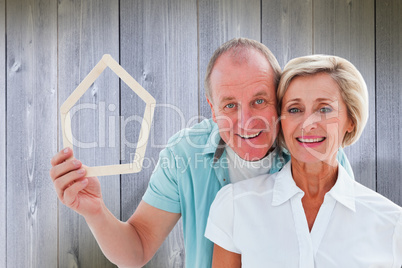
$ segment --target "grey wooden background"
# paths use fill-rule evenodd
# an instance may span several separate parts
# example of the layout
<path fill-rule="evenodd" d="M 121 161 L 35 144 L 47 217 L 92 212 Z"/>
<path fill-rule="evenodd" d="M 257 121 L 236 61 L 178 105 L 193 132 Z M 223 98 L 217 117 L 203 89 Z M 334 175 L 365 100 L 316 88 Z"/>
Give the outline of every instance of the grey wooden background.
<path fill-rule="evenodd" d="M 101 178 L 104 199 L 111 211 L 122 220 L 127 220 L 138 204 L 145 190 L 159 152 L 173 133 L 211 115 L 204 96 L 203 79 L 208 60 L 215 49 L 222 43 L 234 37 L 243 36 L 261 41 L 273 51 L 282 66 L 291 58 L 312 53 L 334 54 L 348 59 L 358 67 L 367 82 L 370 98 L 370 117 L 365 131 L 359 142 L 346 150 L 358 180 L 402 206 L 402 147 L 400 142 L 402 138 L 402 0 L 221 0 L 217 1 L 197 0 L 142 1 L 122 0 L 0 0 L 0 267 L 113 267 L 102 254 L 82 218 L 59 203 L 49 177 L 50 159 L 62 147 L 60 132 L 59 107 L 105 53 L 109 53 L 146 89 L 157 99 L 157 105 L 143 171 L 137 174 Z M 106 70 L 81 99 L 72 121 L 74 137 L 82 144 L 74 150 L 78 158 L 88 165 L 126 163 L 132 157 L 144 104 L 110 70 Z M 185 262 L 180 222 L 147 267 L 183 267 Z"/>

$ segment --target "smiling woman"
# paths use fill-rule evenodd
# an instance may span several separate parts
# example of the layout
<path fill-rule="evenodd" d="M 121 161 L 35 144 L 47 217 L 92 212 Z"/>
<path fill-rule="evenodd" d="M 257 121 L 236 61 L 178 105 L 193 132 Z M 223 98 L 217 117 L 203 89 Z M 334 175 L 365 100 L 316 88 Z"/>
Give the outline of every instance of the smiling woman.
<path fill-rule="evenodd" d="M 352 120 L 348 116 L 348 110 L 340 92 L 338 84 L 326 72 L 308 76 L 299 76 L 293 79 L 288 88 L 282 100 L 281 119 L 285 142 L 293 158 L 305 162 L 310 162 L 325 161 L 333 166 L 337 166 L 336 155 L 338 150 L 346 133 L 350 133 L 354 127 Z"/>
<path fill-rule="evenodd" d="M 327 100 L 335 105 L 339 104 L 333 102 L 341 99 L 347 106 L 347 110 L 348 116 L 352 121 L 354 125 L 354 129 L 346 134 L 342 142 L 342 146 L 350 145 L 357 141 L 361 135 L 368 118 L 368 96 L 366 83 L 358 70 L 349 62 L 341 58 L 333 56 L 318 55 L 303 57 L 294 59 L 287 64 L 287 68 L 284 72 L 281 79 L 280 85 L 277 92 L 279 114 L 283 114 L 283 109 L 282 105 L 284 96 L 289 89 L 291 82 L 297 78 L 308 77 L 315 74 L 327 75 L 326 82 L 324 77 L 321 82 L 322 89 L 327 89 L 331 86 L 340 89 L 334 93 L 341 95 L 336 97 L 333 96 L 334 92 L 329 89 L 330 96 Z M 311 121 L 311 118 L 304 123 L 307 124 Z M 283 141 L 283 137 L 280 132 L 280 139 Z M 329 81 L 329 86 L 324 83 Z M 312 83 L 319 83 L 317 80 Z M 287 145 L 283 142 L 283 147 Z"/>
<path fill-rule="evenodd" d="M 358 70 L 347 60 L 335 56 L 315 55 L 293 59 L 285 66 L 277 93 L 280 110 L 282 129 L 282 145 L 287 147 L 291 155 L 291 160 L 278 173 L 271 175 L 262 175 L 258 177 L 226 186 L 218 193 L 211 207 L 205 236 L 215 243 L 213 267 L 297 267 L 387 267 L 400 268 L 402 264 L 402 208 L 370 189 L 353 180 L 338 162 L 336 156 L 339 148 L 357 141 L 366 123 L 368 114 L 367 87 Z M 358 180 L 361 174 L 356 174 Z"/>

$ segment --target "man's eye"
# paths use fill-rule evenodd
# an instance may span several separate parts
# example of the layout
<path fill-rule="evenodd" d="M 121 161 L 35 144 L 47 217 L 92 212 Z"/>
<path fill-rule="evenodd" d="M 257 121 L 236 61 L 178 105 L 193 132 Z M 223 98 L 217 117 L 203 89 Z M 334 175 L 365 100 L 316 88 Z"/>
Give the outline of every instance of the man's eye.
<path fill-rule="evenodd" d="M 333 109 L 329 107 L 323 107 L 319 109 L 320 113 L 328 113 L 333 111 Z"/>
<path fill-rule="evenodd" d="M 296 113 L 300 112 L 300 109 L 296 108 L 292 108 L 288 109 L 288 112 L 291 113 Z"/>
<path fill-rule="evenodd" d="M 264 100 L 263 99 L 259 99 L 254 102 L 257 104 L 263 104 L 264 102 Z"/>
<path fill-rule="evenodd" d="M 227 108 L 231 109 L 235 107 L 235 104 L 231 103 L 232 104 L 228 104 L 224 107 Z"/>

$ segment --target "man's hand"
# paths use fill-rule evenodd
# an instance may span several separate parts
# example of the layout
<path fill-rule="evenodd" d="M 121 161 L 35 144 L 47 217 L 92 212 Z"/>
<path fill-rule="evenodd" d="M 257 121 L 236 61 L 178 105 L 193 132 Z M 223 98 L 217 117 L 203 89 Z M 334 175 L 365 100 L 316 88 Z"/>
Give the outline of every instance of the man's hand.
<path fill-rule="evenodd" d="M 50 176 L 54 184 L 59 200 L 64 204 L 83 216 L 89 216 L 97 213 L 101 210 L 103 202 L 101 192 L 100 183 L 97 177 L 85 177 L 86 171 L 81 162 L 73 157 L 73 151 L 69 148 L 65 148 L 54 156 L 51 161 L 52 167 L 50 170 Z"/>
<path fill-rule="evenodd" d="M 109 260 L 120 267 L 142 267 L 150 260 L 170 232 L 181 216 L 179 213 L 172 213 L 158 209 L 142 201 L 141 202 L 134 213 L 127 222 L 122 222 L 115 217 L 107 208 L 102 200 L 100 184 L 97 177 L 85 177 L 85 170 L 81 162 L 74 158 L 72 149 L 66 148 L 55 155 L 51 161 L 52 167 L 50 171 L 50 175 L 53 181 L 59 199 L 64 204 L 83 216 L 95 237 L 102 251 Z"/>

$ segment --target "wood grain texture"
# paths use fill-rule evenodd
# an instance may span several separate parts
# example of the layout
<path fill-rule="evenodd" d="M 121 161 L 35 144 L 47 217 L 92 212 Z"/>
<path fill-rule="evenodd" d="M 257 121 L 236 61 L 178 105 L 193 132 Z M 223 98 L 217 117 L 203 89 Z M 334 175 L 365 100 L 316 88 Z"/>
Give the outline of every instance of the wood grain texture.
<path fill-rule="evenodd" d="M 7 267 L 57 267 L 57 208 L 56 195 L 49 178 L 49 160 L 52 156 L 56 148 L 57 138 L 56 132 L 57 98 L 56 94 L 57 80 L 57 5 L 55 1 L 11 1 L 6 1 L 7 19 Z"/>
<path fill-rule="evenodd" d="M 312 17 L 313 13 L 312 4 L 312 0 L 262 0 L 262 43 L 266 45 L 273 53 L 276 57 L 282 69 L 288 61 L 293 58 L 313 53 L 313 38 Z"/>
<path fill-rule="evenodd" d="M 363 134 L 357 143 L 344 149 L 351 164 L 357 181 L 375 190 L 376 186 L 376 147 L 374 142 L 376 135 L 376 127 L 375 84 L 375 39 L 375 35 L 374 31 L 375 27 L 375 8 L 373 0 L 353 0 L 343 1 L 334 0 L 330 1 L 314 1 L 314 54 L 328 54 L 342 57 L 352 62 L 361 73 L 365 80 L 367 85 L 369 96 L 369 119 Z"/>
<path fill-rule="evenodd" d="M 205 0 L 198 0 L 199 32 L 199 85 L 200 121 L 204 118 L 211 118 L 211 110 L 206 100 L 204 84 L 204 80 L 208 63 L 215 50 L 225 42 L 237 37 L 245 37 L 261 41 L 261 4 L 259 0 L 253 0 L 249 1 L 237 0 L 232 1 L 226 0 L 213 1 Z"/>
<path fill-rule="evenodd" d="M 402 80 L 402 2 L 398 0 L 376 1 L 376 94 L 377 108 L 376 112 L 377 124 L 377 135 L 376 139 L 377 149 L 377 191 L 382 194 L 388 197 L 397 204 L 402 205 L 402 185 L 401 181 L 402 175 L 402 148 L 401 144 L 402 136 L 401 128 L 402 122 L 402 87 L 401 89 Z"/>
<path fill-rule="evenodd" d="M 224 42 L 234 37 L 243 36 L 261 41 L 273 51 L 282 67 L 291 58 L 313 53 L 329 53 L 347 58 L 360 70 L 368 85 L 370 101 L 370 118 L 360 141 L 346 150 L 359 181 L 402 205 L 402 149 L 401 145 L 402 61 L 402 3 L 398 0 L 260 0 L 216 0 L 173 0 L 169 1 L 127 0 L 0 0 L 0 267 L 116 267 L 104 257 L 82 217 L 57 202 L 57 198 L 48 174 L 50 159 L 61 147 L 59 107 L 105 53 L 111 54 L 157 101 L 156 111 L 142 173 L 101 178 L 103 195 L 108 208 L 120 219 L 127 220 L 138 205 L 146 188 L 160 151 L 175 132 L 212 115 L 204 94 L 204 78 L 207 64 L 214 50 Z M 106 69 L 79 102 L 72 119 L 74 136 L 78 145 L 75 149 L 78 158 L 88 165 L 102 165 L 128 163 L 135 153 L 131 146 L 137 142 L 144 103 L 127 88 L 110 70 Z M 184 267 L 184 253 L 181 221 L 146 267 Z"/>
<path fill-rule="evenodd" d="M 105 0 L 101 1 L 91 0 L 78 1 L 60 0 L 58 7 L 58 32 L 59 78 L 58 82 L 59 90 L 59 104 L 63 103 L 84 78 L 101 59 L 104 54 L 110 54 L 114 59 L 119 59 L 119 19 L 118 0 Z M 74 138 L 74 153 L 76 158 L 82 161 L 85 165 L 92 166 L 119 164 L 120 154 L 120 145 L 119 141 L 120 131 L 118 127 L 119 121 L 119 78 L 107 67 L 99 77 L 71 110 L 72 134 Z M 72 210 L 60 204 L 59 209 L 59 267 L 116 267 L 108 261 L 99 248 L 84 219 Z M 120 176 L 106 176 L 100 178 L 103 198 L 110 211 L 118 218 L 120 217 Z"/>
<path fill-rule="evenodd" d="M 122 219 L 127 220 L 132 214 L 139 203 L 147 187 L 152 172 L 156 164 L 160 150 L 165 147 L 169 138 L 178 131 L 197 122 L 198 118 L 197 25 L 197 11 L 196 1 L 175 0 L 171 1 L 136 1 L 122 0 L 120 4 L 121 61 L 122 65 L 156 100 L 156 108 L 149 141 L 145 157 L 143 170 L 137 174 L 122 175 Z M 121 100 L 122 122 L 122 139 L 125 143 L 122 147 L 122 155 L 128 162 L 134 153 L 132 146 L 137 142 L 139 131 L 138 119 L 142 119 L 144 108 L 144 103 L 122 84 Z M 146 267 L 184 267 L 183 233 L 180 220 L 154 257 Z"/>
<path fill-rule="evenodd" d="M 0 0 L 0 242 L 0 267 L 6 267 L 6 209 L 7 211 L 6 202 L 6 130 L 7 126 L 6 117 L 6 48 L 5 39 L 6 35 L 6 31 L 5 27 L 6 23 L 6 19 L 5 0 Z"/>

